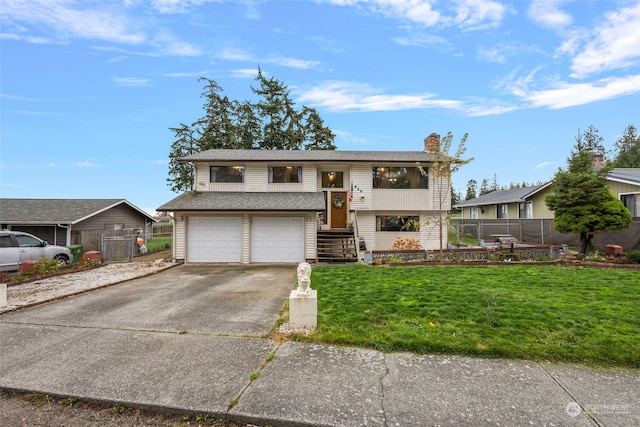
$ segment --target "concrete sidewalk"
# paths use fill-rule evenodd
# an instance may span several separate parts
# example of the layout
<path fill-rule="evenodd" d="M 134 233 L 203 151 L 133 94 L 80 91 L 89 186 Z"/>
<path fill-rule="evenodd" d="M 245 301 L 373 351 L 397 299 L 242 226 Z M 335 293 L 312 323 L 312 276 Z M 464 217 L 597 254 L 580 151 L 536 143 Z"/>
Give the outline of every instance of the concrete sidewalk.
<path fill-rule="evenodd" d="M 99 328 L 78 328 L 1 321 L 0 326 L 0 387 L 11 390 L 37 392 L 113 404 L 189 413 L 210 414 L 241 422 L 277 426 L 363 426 L 488 425 L 625 426 L 640 425 L 640 372 L 633 370 L 596 370 L 579 366 L 445 356 L 416 356 L 402 353 L 384 354 L 377 351 L 291 342 L 278 345 L 268 339 Z"/>

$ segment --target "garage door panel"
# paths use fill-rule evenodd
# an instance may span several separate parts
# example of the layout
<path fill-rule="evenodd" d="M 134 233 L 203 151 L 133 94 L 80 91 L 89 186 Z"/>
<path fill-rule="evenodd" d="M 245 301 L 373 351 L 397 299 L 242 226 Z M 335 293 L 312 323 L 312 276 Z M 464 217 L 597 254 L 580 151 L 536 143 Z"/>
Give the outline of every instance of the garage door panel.
<path fill-rule="evenodd" d="M 188 239 L 187 261 L 195 263 L 204 262 L 241 262 L 241 219 L 237 217 L 189 217 L 187 225 L 187 241 Z"/>
<path fill-rule="evenodd" d="M 298 217 L 253 217 L 251 225 L 251 262 L 299 262 L 304 261 L 304 218 Z"/>

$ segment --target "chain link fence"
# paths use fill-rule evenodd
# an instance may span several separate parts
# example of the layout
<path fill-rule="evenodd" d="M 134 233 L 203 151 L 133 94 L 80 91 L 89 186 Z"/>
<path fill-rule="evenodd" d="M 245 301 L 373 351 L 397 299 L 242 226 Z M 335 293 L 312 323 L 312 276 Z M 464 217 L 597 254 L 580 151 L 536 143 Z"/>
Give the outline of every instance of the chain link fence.
<path fill-rule="evenodd" d="M 553 219 L 496 219 L 486 220 L 480 219 L 476 220 L 470 219 L 452 219 L 451 224 L 459 242 L 464 234 L 475 236 L 478 240 L 493 241 L 492 235 L 502 234 L 516 237 L 519 241 L 534 244 L 555 245 L 559 246 L 564 245 L 579 246 L 579 235 L 574 233 L 566 234 L 557 232 L 553 227 Z M 609 244 L 619 245 L 628 250 L 633 249 L 640 249 L 640 218 L 634 218 L 631 226 L 624 230 L 607 232 L 598 234 L 594 237 L 594 247 L 603 248 Z"/>

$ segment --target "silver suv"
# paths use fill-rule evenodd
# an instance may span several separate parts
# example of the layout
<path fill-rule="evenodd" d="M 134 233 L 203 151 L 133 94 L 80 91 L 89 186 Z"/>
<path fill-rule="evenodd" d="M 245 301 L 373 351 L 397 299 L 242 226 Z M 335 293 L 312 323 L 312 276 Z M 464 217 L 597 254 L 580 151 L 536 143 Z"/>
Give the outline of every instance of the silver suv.
<path fill-rule="evenodd" d="M 68 248 L 60 246 L 51 245 L 35 236 L 25 232 L 2 230 L 0 233 L 0 271 L 17 271 L 21 263 L 27 260 L 39 260 L 43 258 L 58 260 L 60 265 L 65 265 L 73 261 L 73 256 Z"/>

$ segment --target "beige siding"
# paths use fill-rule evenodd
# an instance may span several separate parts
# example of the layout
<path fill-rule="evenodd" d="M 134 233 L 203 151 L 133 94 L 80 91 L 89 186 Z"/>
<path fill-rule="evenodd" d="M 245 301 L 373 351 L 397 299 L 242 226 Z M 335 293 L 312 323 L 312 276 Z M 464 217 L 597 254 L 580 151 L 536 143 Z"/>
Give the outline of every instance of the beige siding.
<path fill-rule="evenodd" d="M 548 209 L 544 200 L 545 196 L 550 193 L 550 187 L 548 187 L 543 190 L 538 192 L 534 196 L 529 199 L 533 205 L 533 219 L 551 219 L 554 217 L 553 212 Z"/>
<path fill-rule="evenodd" d="M 271 183 L 267 185 L 267 192 L 301 192 L 305 191 L 304 187 L 304 183 Z"/>
<path fill-rule="evenodd" d="M 316 228 L 317 214 L 308 214 L 305 218 L 304 232 L 305 234 L 305 260 L 316 260 L 317 254 L 316 255 L 317 243 L 317 226 Z"/>
<path fill-rule="evenodd" d="M 175 215 L 174 224 L 173 254 L 174 259 L 183 260 L 187 257 L 186 256 L 185 246 L 186 244 L 186 235 L 185 228 L 186 224 L 185 220 L 186 216 L 182 214 Z"/>
<path fill-rule="evenodd" d="M 262 192 L 267 191 L 268 175 L 268 167 L 266 163 L 250 163 L 245 168 L 245 191 L 250 192 Z"/>
<path fill-rule="evenodd" d="M 372 250 L 376 249 L 375 213 L 370 211 L 361 211 L 357 212 L 357 219 L 358 217 L 357 225 L 358 237 L 362 237 L 365 241 L 365 243 L 367 250 Z"/>
<path fill-rule="evenodd" d="M 435 210 L 432 200 L 432 190 L 408 189 L 373 189 L 373 198 L 372 209 L 377 211 L 384 210 L 399 210 L 403 211 L 408 210 Z"/>
<path fill-rule="evenodd" d="M 390 250 L 392 247 L 394 242 L 399 238 L 411 238 L 417 241 L 420 241 L 420 232 L 375 232 L 375 250 Z"/>
<path fill-rule="evenodd" d="M 353 183 L 353 199 L 350 206 L 350 209 L 361 211 L 364 210 L 371 210 L 373 205 L 372 194 L 372 167 L 369 163 L 364 165 L 354 165 L 348 175 L 349 180 L 345 182 L 346 190 L 349 191 L 351 183 Z"/>
<path fill-rule="evenodd" d="M 619 199 L 621 194 L 640 193 L 640 186 L 636 185 L 622 183 L 611 181 L 607 181 L 607 184 L 611 192 Z"/>
<path fill-rule="evenodd" d="M 195 184 L 194 187 L 195 191 L 213 191 L 209 189 L 210 179 L 210 163 L 196 163 L 194 180 Z"/>
<path fill-rule="evenodd" d="M 303 184 L 302 182 L 303 188 L 299 191 L 310 192 L 316 192 L 318 187 L 318 174 L 316 165 L 310 164 L 304 164 L 303 167 Z"/>
<path fill-rule="evenodd" d="M 251 248 L 250 241 L 250 218 L 248 214 L 243 214 L 241 221 L 241 263 L 250 263 L 251 254 L 250 249 Z"/>
<path fill-rule="evenodd" d="M 435 210 L 440 210 L 449 211 L 451 208 L 451 187 L 450 180 L 443 177 L 441 177 L 436 180 L 433 176 L 431 169 L 429 171 L 429 188 L 431 200 L 431 205 L 426 209 Z"/>
<path fill-rule="evenodd" d="M 440 249 L 440 241 L 439 236 L 440 230 L 439 223 L 440 219 L 437 213 L 422 212 L 420 216 L 421 228 L 419 241 L 424 249 L 433 250 Z M 443 240 L 443 248 L 447 249 L 448 239 L 448 228 L 446 223 L 442 226 Z M 446 216 L 443 215 L 443 221 L 446 221 Z"/>

